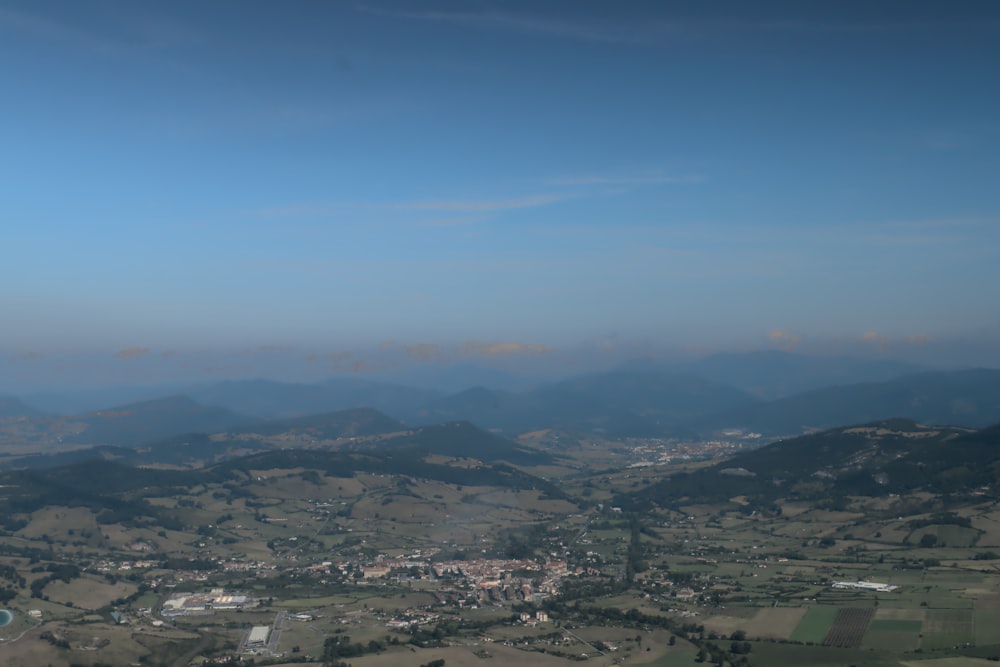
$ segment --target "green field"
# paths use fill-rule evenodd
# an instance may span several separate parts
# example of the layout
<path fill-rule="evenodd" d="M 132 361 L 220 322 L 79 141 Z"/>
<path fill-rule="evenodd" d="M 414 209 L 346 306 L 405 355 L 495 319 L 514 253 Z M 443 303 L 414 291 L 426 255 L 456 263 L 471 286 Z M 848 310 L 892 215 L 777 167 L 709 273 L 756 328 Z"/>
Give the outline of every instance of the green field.
<path fill-rule="evenodd" d="M 862 642 L 862 647 L 866 649 L 896 652 L 911 651 L 919 647 L 920 637 L 917 632 L 897 631 L 890 630 L 886 631 L 875 631 L 869 630 L 865 635 Z"/>
<path fill-rule="evenodd" d="M 994 610 L 988 611 L 977 611 L 975 615 L 975 643 L 978 645 L 1000 644 L 1000 611 Z"/>
<path fill-rule="evenodd" d="M 927 611 L 926 621 L 924 625 L 924 636 L 920 646 L 928 650 L 954 647 L 975 641 L 974 631 L 973 614 L 970 610 L 939 609 L 932 609 Z"/>
<path fill-rule="evenodd" d="M 938 539 L 937 546 L 964 547 L 973 547 L 980 538 L 980 532 L 974 529 L 955 525 L 931 525 L 916 530 L 908 537 L 907 542 L 911 544 L 919 544 L 923 535 L 933 535 Z"/>
<path fill-rule="evenodd" d="M 887 620 L 872 620 L 869 626 L 869 632 L 910 632 L 919 633 L 922 628 L 922 622 L 918 620 L 908 620 L 891 619 Z"/>
<path fill-rule="evenodd" d="M 697 651 L 688 650 L 682 651 L 672 651 L 665 654 L 655 661 L 649 662 L 639 662 L 634 664 L 633 667 L 692 667 L 702 663 L 696 662 Z"/>
<path fill-rule="evenodd" d="M 858 649 L 849 649 L 815 646 L 802 646 L 766 643 L 754 643 L 751 654 L 751 664 L 755 667 L 801 667 L 817 665 L 827 665 L 831 667 L 840 667 L 850 665 L 857 667 L 900 667 L 901 663 L 896 657 L 873 651 Z"/>
<path fill-rule="evenodd" d="M 828 606 L 818 606 L 808 609 L 804 617 L 796 627 L 791 636 L 792 641 L 807 643 L 821 643 L 829 630 L 838 611 L 838 607 Z"/>

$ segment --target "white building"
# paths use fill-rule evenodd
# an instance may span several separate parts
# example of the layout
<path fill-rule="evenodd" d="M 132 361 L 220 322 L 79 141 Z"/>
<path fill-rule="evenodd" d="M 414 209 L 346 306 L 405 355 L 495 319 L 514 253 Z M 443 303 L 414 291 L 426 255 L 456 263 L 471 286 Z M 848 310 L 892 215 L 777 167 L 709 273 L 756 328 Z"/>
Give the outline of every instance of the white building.
<path fill-rule="evenodd" d="M 899 586 L 883 583 L 864 581 L 859 581 L 853 582 L 833 582 L 832 587 L 839 589 L 864 590 L 876 592 L 890 592 L 898 589 Z"/>
<path fill-rule="evenodd" d="M 254 626 L 250 632 L 246 644 L 246 648 L 255 648 L 263 646 L 266 644 L 269 638 L 271 630 L 271 626 Z"/>

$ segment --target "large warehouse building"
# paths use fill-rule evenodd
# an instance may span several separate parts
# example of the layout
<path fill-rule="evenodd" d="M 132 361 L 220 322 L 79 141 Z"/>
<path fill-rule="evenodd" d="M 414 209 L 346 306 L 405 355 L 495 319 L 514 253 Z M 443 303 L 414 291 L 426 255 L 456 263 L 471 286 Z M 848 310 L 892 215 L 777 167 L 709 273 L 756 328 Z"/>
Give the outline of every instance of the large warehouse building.
<path fill-rule="evenodd" d="M 262 647 L 267 643 L 271 630 L 270 626 L 254 626 L 250 632 L 246 644 L 246 648 L 257 648 Z"/>

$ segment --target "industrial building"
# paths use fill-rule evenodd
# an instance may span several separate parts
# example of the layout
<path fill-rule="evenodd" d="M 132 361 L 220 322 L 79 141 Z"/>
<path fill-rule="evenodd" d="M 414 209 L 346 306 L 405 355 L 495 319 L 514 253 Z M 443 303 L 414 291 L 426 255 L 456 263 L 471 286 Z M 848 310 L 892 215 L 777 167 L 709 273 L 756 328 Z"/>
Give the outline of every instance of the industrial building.
<path fill-rule="evenodd" d="M 833 582 L 832 587 L 840 589 L 863 590 L 877 592 L 890 592 L 898 589 L 900 587 L 892 584 L 863 581 L 859 581 L 853 582 Z"/>
<path fill-rule="evenodd" d="M 270 635 L 271 630 L 271 626 L 254 626 L 249 633 L 245 647 L 248 649 L 253 649 L 260 648 L 266 645 Z"/>

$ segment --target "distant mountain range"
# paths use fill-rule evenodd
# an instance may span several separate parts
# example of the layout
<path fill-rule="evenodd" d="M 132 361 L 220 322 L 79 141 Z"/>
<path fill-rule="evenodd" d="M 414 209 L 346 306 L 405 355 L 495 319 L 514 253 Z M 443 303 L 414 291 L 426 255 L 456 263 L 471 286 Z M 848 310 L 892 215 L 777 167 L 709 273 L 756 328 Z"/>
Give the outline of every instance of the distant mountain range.
<path fill-rule="evenodd" d="M 372 408 L 402 418 L 412 413 L 415 408 L 444 395 L 436 391 L 355 378 L 335 378 L 316 384 L 286 383 L 266 380 L 228 381 L 208 386 L 192 388 L 187 394 L 203 404 L 220 406 L 237 412 L 270 419 L 294 417 L 364 407 Z"/>
<path fill-rule="evenodd" d="M 758 401 L 744 392 L 694 377 L 669 374 L 619 371 L 578 377 L 518 393 L 503 392 L 476 388 L 431 402 L 412 418 L 422 422 L 446 419 L 466 419 L 486 428 L 512 434 L 552 427 L 604 434 L 612 437 L 662 435 L 686 431 L 684 423 L 694 418 L 720 411 L 753 405 Z"/>
<path fill-rule="evenodd" d="M 896 362 L 874 362 L 853 358 L 818 358 L 771 352 L 713 357 L 685 366 L 686 372 L 645 369 L 622 370 L 586 375 L 515 391 L 475 387 L 451 394 L 354 378 L 338 378 L 315 384 L 285 383 L 265 380 L 231 381 L 191 388 L 187 393 L 69 416 L 43 416 L 43 407 L 15 397 L 0 399 L 0 443 L 58 441 L 68 443 L 138 446 L 189 433 L 214 433 L 247 429 L 322 428 L 323 416 L 350 409 L 369 408 L 394 421 L 395 430 L 463 420 L 508 437 L 550 427 L 611 438 L 636 437 L 708 438 L 729 430 L 756 432 L 768 439 L 848 424 L 897 417 L 977 428 L 1000 421 L 1000 370 L 925 371 L 874 381 L 823 387 L 767 401 L 759 396 L 832 378 L 881 377 L 912 368 Z M 391 426 L 381 423 L 376 428 L 383 432 Z M 300 419 L 299 424 L 284 424 L 288 419 Z M 725 377 L 737 386 L 718 381 Z"/>
<path fill-rule="evenodd" d="M 808 431 L 895 417 L 907 418 L 930 424 L 950 424 L 973 427 L 981 427 L 1000 421 L 1000 370 L 979 369 L 963 371 L 920 373 L 882 382 L 831 387 L 692 420 L 688 425 L 698 432 L 705 433 L 734 428 L 756 431 L 768 436 L 793 435 Z"/>
<path fill-rule="evenodd" d="M 710 356 L 695 362 L 663 366 L 662 370 L 689 374 L 740 389 L 764 400 L 772 400 L 826 387 L 885 381 L 930 370 L 919 365 L 889 360 L 878 360 L 847 356 L 809 356 L 774 350 L 744 353 L 727 353 Z M 648 369 L 648 363 L 639 367 Z"/>
<path fill-rule="evenodd" d="M 75 419 L 87 426 L 73 439 L 78 442 L 90 444 L 104 444 L 128 446 L 154 441 L 177 433 L 180 428 L 184 432 L 216 432 L 260 423 L 261 419 L 238 414 L 223 408 L 205 406 L 185 396 L 171 396 L 165 398 L 112 408 L 80 416 Z"/>

